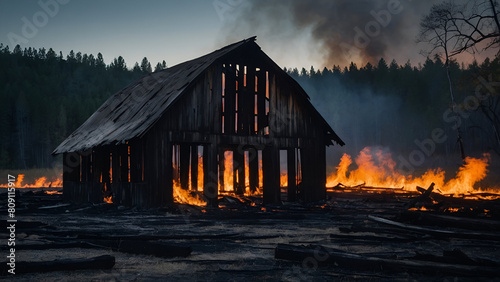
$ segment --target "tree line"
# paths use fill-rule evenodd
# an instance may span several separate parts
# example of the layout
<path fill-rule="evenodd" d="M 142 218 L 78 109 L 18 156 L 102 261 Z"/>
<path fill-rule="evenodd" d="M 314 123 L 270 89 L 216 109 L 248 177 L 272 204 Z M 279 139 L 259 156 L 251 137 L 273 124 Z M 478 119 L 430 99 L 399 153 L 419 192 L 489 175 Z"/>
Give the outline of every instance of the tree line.
<path fill-rule="evenodd" d="M 112 60 L 111 64 L 106 64 L 100 52 L 95 56 L 72 51 L 64 57 L 62 52 L 57 52 L 52 49 L 38 48 L 27 48 L 23 49 L 18 45 L 12 50 L 0 43 L 0 97 L 2 108 L 0 112 L 0 169 L 15 168 L 19 169 L 49 167 L 54 165 L 56 160 L 51 154 L 57 145 L 61 142 L 88 118 L 106 99 L 132 81 L 144 75 L 153 71 L 151 64 L 146 57 L 140 63 L 136 63 L 131 69 L 127 68 L 125 60 L 120 56 Z M 167 68 L 164 60 L 155 66 L 155 71 Z"/>
<path fill-rule="evenodd" d="M 423 141 L 432 138 L 433 129 L 443 130 L 447 141 L 423 149 L 433 154 L 452 155 L 457 154 L 460 150 L 457 142 L 456 127 L 461 131 L 466 155 L 472 155 L 485 152 L 500 153 L 500 58 L 486 58 L 481 64 L 475 61 L 469 64 L 460 64 L 453 59 L 449 60 L 450 75 L 454 78 L 454 90 L 457 115 L 455 115 L 444 61 L 437 54 L 432 58 L 427 58 L 423 64 L 413 67 L 409 61 L 402 65 L 393 60 L 389 63 L 382 58 L 374 65 L 370 63 L 360 67 L 353 63 L 343 68 L 337 66 L 316 70 L 312 67 L 308 70 L 304 69 L 285 69 L 286 72 L 299 82 L 309 95 L 313 104 L 332 126 L 339 135 L 347 144 L 346 149 L 354 155 L 366 146 L 385 146 L 398 153 L 407 154 L 413 150 L 419 150 Z"/>

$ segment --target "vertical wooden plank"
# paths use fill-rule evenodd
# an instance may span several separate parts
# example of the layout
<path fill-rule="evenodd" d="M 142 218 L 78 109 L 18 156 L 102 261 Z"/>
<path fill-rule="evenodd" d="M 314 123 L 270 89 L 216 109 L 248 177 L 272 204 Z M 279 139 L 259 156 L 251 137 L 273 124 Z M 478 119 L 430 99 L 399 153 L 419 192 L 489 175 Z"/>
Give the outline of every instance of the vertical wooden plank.
<path fill-rule="evenodd" d="M 142 148 L 141 141 L 137 140 L 131 143 L 130 152 L 130 178 L 132 183 L 137 183 L 141 182 L 142 174 Z"/>
<path fill-rule="evenodd" d="M 66 181 L 79 182 L 80 180 L 80 157 L 78 153 L 74 152 L 69 152 L 71 153 L 64 153 L 63 156 L 63 181 L 66 182 Z"/>
<path fill-rule="evenodd" d="M 93 179 L 92 182 L 92 186 L 90 196 L 90 201 L 93 203 L 101 203 L 102 201 L 102 189 L 101 184 L 102 168 L 103 159 L 102 154 L 102 148 L 96 148 L 93 150 L 92 157 L 92 175 Z"/>
<path fill-rule="evenodd" d="M 281 113 L 277 111 L 279 111 L 278 105 L 276 81 L 276 77 L 273 73 L 269 72 L 268 76 L 269 82 L 269 125 L 270 137 L 274 138 L 282 136 L 281 132 L 282 126 L 280 118 Z"/>
<path fill-rule="evenodd" d="M 301 148 L 300 153 L 302 179 L 300 187 L 300 195 L 302 200 L 306 202 L 310 202 L 312 198 L 311 193 L 312 195 L 312 188 L 311 188 L 313 181 L 311 173 L 311 164 L 309 155 L 310 156 L 311 152 L 310 148 Z"/>
<path fill-rule="evenodd" d="M 144 164 L 143 171 L 144 169 L 144 185 L 147 185 L 141 189 L 143 193 L 147 193 L 145 201 L 146 201 L 148 205 L 155 206 L 160 206 L 162 203 L 161 192 L 164 188 L 163 183 L 159 182 L 162 175 L 161 158 L 162 158 L 161 151 L 162 150 L 160 142 L 161 138 L 159 130 L 155 126 L 143 140 L 144 148 L 149 148 L 143 150 Z"/>
<path fill-rule="evenodd" d="M 288 148 L 287 151 L 287 165 L 288 173 L 287 171 L 288 179 L 288 201 L 291 202 L 296 201 L 297 190 L 296 181 L 296 160 L 295 149 L 293 148 Z"/>
<path fill-rule="evenodd" d="M 236 149 L 234 150 L 233 151 L 233 160 L 234 174 L 233 172 L 234 178 L 234 186 L 236 194 L 241 195 L 243 195 L 245 191 L 245 172 L 244 151 Z"/>
<path fill-rule="evenodd" d="M 326 199 L 327 194 L 326 193 L 326 146 L 322 141 L 326 137 L 316 139 L 316 155 L 315 159 L 317 160 L 316 167 L 315 171 L 317 172 L 316 180 L 317 178 L 318 196 L 318 201 L 321 200 Z"/>
<path fill-rule="evenodd" d="M 189 188 L 189 174 L 190 150 L 190 146 L 185 144 L 181 144 L 180 147 L 180 184 L 182 189 L 188 190 Z"/>
<path fill-rule="evenodd" d="M 273 147 L 266 147 L 263 151 L 262 155 L 263 179 L 263 202 L 266 204 L 278 203 L 280 198 L 280 183 L 279 160 L 279 151 L 276 147 L 272 146 Z"/>
<path fill-rule="evenodd" d="M 159 150 L 159 155 L 158 176 L 158 188 L 160 201 L 159 205 L 172 205 L 174 201 L 173 200 L 173 163 L 172 159 L 173 151 L 173 147 L 172 143 L 168 140 L 168 132 L 162 130 L 159 135 L 160 139 L 158 140 Z"/>
<path fill-rule="evenodd" d="M 222 78 L 222 65 L 218 62 L 208 73 L 208 78 L 209 86 L 207 89 L 207 94 L 209 108 L 207 109 L 207 113 L 209 113 L 209 116 L 213 118 L 213 123 L 208 124 L 207 128 L 214 130 L 210 131 L 218 134 L 222 133 Z"/>
<path fill-rule="evenodd" d="M 79 154 L 75 153 L 64 153 L 63 156 L 63 201 L 73 201 L 78 200 L 75 196 L 75 186 L 80 180 L 80 158 Z"/>
<path fill-rule="evenodd" d="M 225 74 L 225 103 L 224 107 L 225 111 L 225 120 L 224 124 L 225 128 L 224 130 L 225 134 L 234 134 L 235 130 L 235 120 L 236 98 L 236 77 L 235 75 L 236 69 L 234 64 L 230 66 L 226 63 Z"/>
<path fill-rule="evenodd" d="M 103 193 L 107 195 L 110 190 L 111 192 L 110 181 L 111 177 L 110 176 L 110 148 L 108 147 L 104 147 L 102 151 L 102 177 Z"/>
<path fill-rule="evenodd" d="M 191 148 L 191 165 L 190 163 L 191 169 L 191 188 L 193 191 L 197 191 L 198 181 L 198 146 L 196 145 L 192 145 Z"/>
<path fill-rule="evenodd" d="M 120 158 L 120 151 L 118 146 L 113 146 L 112 150 L 111 148 L 112 154 L 112 178 L 113 186 L 114 186 L 118 185 L 121 181 L 122 177 L 121 178 Z"/>
<path fill-rule="evenodd" d="M 225 157 L 224 150 L 223 148 L 219 148 L 218 151 L 218 161 L 219 171 L 218 175 L 219 179 L 219 188 L 222 193 L 224 190 L 224 186 L 225 184 L 224 179 L 225 163 Z M 204 171 L 206 171 L 205 168 Z"/>
<path fill-rule="evenodd" d="M 127 144 L 122 144 L 124 145 L 119 145 L 120 163 L 120 182 L 124 183 L 128 183 L 129 181 L 129 173 L 128 152 L 128 148 L 129 148 Z"/>
<path fill-rule="evenodd" d="M 245 90 L 245 109 L 246 129 L 245 133 L 251 135 L 255 135 L 255 121 L 254 117 L 255 109 L 255 66 L 247 66 L 246 85 Z"/>
<path fill-rule="evenodd" d="M 261 69 L 261 70 L 257 72 L 257 112 L 258 116 L 257 120 L 258 126 L 258 134 L 263 134 L 263 128 L 268 125 L 268 123 L 266 113 L 266 73 L 265 71 Z"/>
<path fill-rule="evenodd" d="M 252 147 L 249 151 L 249 184 L 251 193 L 256 192 L 256 191 L 259 184 L 259 174 L 258 153 L 256 149 Z"/>
<path fill-rule="evenodd" d="M 82 153 L 81 160 L 81 167 L 82 165 L 81 171 L 82 175 L 81 176 L 81 182 L 89 182 L 91 178 L 91 161 L 90 163 L 91 155 L 91 150 L 87 150 Z"/>
<path fill-rule="evenodd" d="M 313 202 L 322 200 L 326 198 L 326 156 L 325 145 L 319 141 L 309 143 L 306 148 L 301 150 L 302 172 L 302 181 L 304 192 L 304 201 L 309 202 Z"/>
<path fill-rule="evenodd" d="M 204 171 L 204 195 L 208 201 L 207 204 L 208 207 L 218 207 L 218 201 L 217 168 L 217 147 L 215 143 L 212 143 L 204 145 L 203 159 L 204 163 L 203 167 Z"/>

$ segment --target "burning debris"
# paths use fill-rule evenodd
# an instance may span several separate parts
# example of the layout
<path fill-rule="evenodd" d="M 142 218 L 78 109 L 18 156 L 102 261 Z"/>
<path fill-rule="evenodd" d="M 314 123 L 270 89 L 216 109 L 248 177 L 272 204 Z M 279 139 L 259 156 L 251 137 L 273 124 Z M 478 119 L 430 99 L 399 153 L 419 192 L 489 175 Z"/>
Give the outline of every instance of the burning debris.
<path fill-rule="evenodd" d="M 498 189 L 490 188 L 475 187 L 477 183 L 485 178 L 488 172 L 489 158 L 489 154 L 484 154 L 482 158 L 477 158 L 467 157 L 464 164 L 460 167 L 454 178 L 450 179 L 446 181 L 444 170 L 440 168 L 427 170 L 423 175 L 419 176 L 410 175 L 406 176 L 399 173 L 396 167 L 396 163 L 392 158 L 391 154 L 378 149 L 374 150 L 369 147 L 365 147 L 355 159 L 356 169 L 351 169 L 353 162 L 351 156 L 344 154 L 341 159 L 336 171 L 328 176 L 327 181 L 327 187 L 345 188 L 351 190 L 362 187 L 374 187 L 395 189 L 395 191 L 405 191 L 416 192 L 418 187 L 425 187 L 435 182 L 435 191 L 444 195 L 462 196 L 462 197 L 479 193 L 487 193 L 500 196 Z"/>
<path fill-rule="evenodd" d="M 54 180 L 49 181 L 47 177 L 42 177 L 35 179 L 35 181 L 31 183 L 24 183 L 25 181 L 24 182 L 25 175 L 23 174 L 19 174 L 15 183 L 14 187 L 19 188 L 54 188 L 56 187 L 61 188 L 63 185 L 62 177 L 57 178 Z M 1 189 L 2 188 L 6 188 L 9 186 L 6 184 L 0 184 Z"/>

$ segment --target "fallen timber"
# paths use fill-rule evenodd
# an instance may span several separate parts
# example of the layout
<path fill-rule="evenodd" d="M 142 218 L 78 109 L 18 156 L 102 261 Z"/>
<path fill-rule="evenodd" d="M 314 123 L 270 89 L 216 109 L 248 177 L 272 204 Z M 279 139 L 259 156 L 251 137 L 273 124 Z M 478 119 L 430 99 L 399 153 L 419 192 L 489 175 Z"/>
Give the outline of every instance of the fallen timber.
<path fill-rule="evenodd" d="M 20 261 L 16 263 L 15 274 L 38 273 L 44 272 L 63 271 L 69 271 L 91 269 L 111 269 L 115 264 L 115 257 L 108 255 L 104 255 L 102 256 L 94 257 L 90 258 L 68 259 L 64 259 L 49 261 L 40 261 L 36 262 L 28 261 Z M 7 264 L 2 264 L 0 273 L 5 276 L 5 275 L 11 275 L 7 272 L 9 268 Z"/>
<path fill-rule="evenodd" d="M 500 241 L 500 234 L 495 232 L 482 232 L 464 231 L 460 232 L 449 230 L 439 229 L 435 229 L 407 224 L 383 218 L 370 215 L 369 214 L 368 218 L 376 222 L 398 227 L 405 229 L 424 233 L 436 236 L 450 238 L 450 237 L 459 238 L 478 239 L 487 240 L 491 240 Z"/>
<path fill-rule="evenodd" d="M 42 206 L 55 206 L 59 195 L 29 195 L 19 197 L 28 208 L 20 211 L 18 247 L 19 258 L 41 253 L 41 260 L 50 260 L 56 258 L 72 258 L 77 251 L 84 257 L 90 258 L 104 254 L 110 254 L 116 257 L 116 266 L 109 270 L 97 272 L 92 276 L 93 271 L 73 271 L 71 275 L 77 280 L 135 280 L 139 272 L 144 279 L 160 279 L 170 274 L 167 270 L 178 265 L 185 265 L 187 270 L 172 279 L 181 279 L 188 274 L 196 280 L 235 280 L 254 279 L 287 280 L 283 273 L 292 273 L 290 279 L 300 280 L 302 276 L 293 276 L 295 269 L 310 276 L 304 280 L 366 279 L 373 277 L 382 280 L 450 280 L 470 277 L 477 281 L 491 281 L 493 268 L 498 272 L 498 253 L 500 241 L 482 238 L 429 233 L 425 230 L 412 230 L 382 223 L 369 219 L 369 215 L 431 229 L 442 229 L 463 234 L 463 228 L 452 223 L 464 220 L 465 224 L 476 221 L 478 228 L 469 231 L 483 233 L 497 233 L 493 218 L 459 216 L 455 213 L 408 211 L 405 204 L 422 193 L 386 193 L 382 190 L 377 193 L 343 193 L 343 197 L 335 197 L 336 193 L 329 192 L 330 200 L 313 204 L 285 203 L 278 205 L 264 205 L 258 201 L 250 205 L 244 201 L 228 201 L 218 209 L 181 205 L 176 208 L 154 209 L 147 210 L 121 207 L 114 204 L 87 205 L 83 204 L 47 209 L 38 209 Z M 393 264 L 386 265 L 380 261 L 369 261 L 359 264 L 345 263 L 343 267 L 317 260 L 319 267 L 313 272 L 299 260 L 277 259 L 273 252 L 282 244 L 294 246 L 307 245 L 322 246 L 328 250 L 357 255 L 360 259 L 373 258 L 387 260 Z M 191 248 L 193 253 L 186 257 L 171 257 L 143 252 L 137 253 L 125 252 L 119 241 L 139 241 Z M 59 280 L 66 272 L 50 272 L 42 274 L 24 274 L 22 280 Z M 443 250 L 454 250 L 458 248 L 466 257 L 457 252 L 446 256 Z M 428 263 L 441 264 L 442 268 L 430 268 L 426 271 Z M 448 220 L 428 219 L 434 215 L 441 215 Z M 495 205 L 490 214 L 494 215 Z M 480 200 L 479 204 L 489 203 Z M 462 268 L 462 272 L 455 269 Z"/>
<path fill-rule="evenodd" d="M 281 259 L 302 262 L 314 262 L 320 264 L 326 264 L 341 268 L 351 268 L 374 271 L 379 271 L 381 270 L 395 272 L 428 272 L 444 274 L 468 276 L 473 277 L 480 273 L 484 276 L 491 277 L 496 277 L 500 268 L 498 267 L 450 264 L 435 262 L 395 259 L 380 258 L 371 256 L 366 256 L 352 253 L 344 252 L 319 245 L 297 246 L 286 244 L 279 244 L 275 250 L 275 259 Z"/>

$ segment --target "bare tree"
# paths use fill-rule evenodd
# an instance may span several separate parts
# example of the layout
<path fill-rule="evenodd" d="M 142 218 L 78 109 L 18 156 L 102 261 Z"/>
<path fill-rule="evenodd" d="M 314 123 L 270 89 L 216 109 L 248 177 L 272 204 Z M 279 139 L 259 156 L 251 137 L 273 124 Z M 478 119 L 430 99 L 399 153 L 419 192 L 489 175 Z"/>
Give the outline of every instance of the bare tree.
<path fill-rule="evenodd" d="M 433 5 L 430 11 L 430 13 L 423 18 L 420 25 L 420 32 L 418 41 L 428 43 L 433 47 L 428 51 L 427 55 L 436 52 L 444 52 L 445 61 L 445 65 L 448 81 L 451 98 L 453 112 L 455 115 L 455 125 L 457 132 L 457 139 L 462 159 L 465 159 L 465 155 L 463 145 L 463 141 L 458 121 L 459 119 L 453 89 L 453 85 L 450 73 L 450 52 L 457 43 L 456 31 L 456 27 L 453 20 L 458 13 L 455 5 L 450 2 L 445 2 L 441 4 Z"/>
<path fill-rule="evenodd" d="M 451 26 L 452 38 L 456 43 L 451 53 L 452 56 L 465 52 L 472 52 L 481 51 L 499 45 L 500 41 L 500 27 L 498 2 L 495 0 L 475 0 L 471 1 L 466 1 L 461 5 L 448 3 L 454 7 L 454 12 L 447 20 Z"/>

